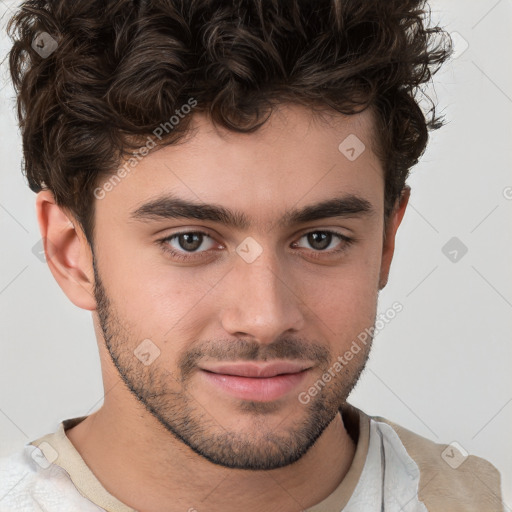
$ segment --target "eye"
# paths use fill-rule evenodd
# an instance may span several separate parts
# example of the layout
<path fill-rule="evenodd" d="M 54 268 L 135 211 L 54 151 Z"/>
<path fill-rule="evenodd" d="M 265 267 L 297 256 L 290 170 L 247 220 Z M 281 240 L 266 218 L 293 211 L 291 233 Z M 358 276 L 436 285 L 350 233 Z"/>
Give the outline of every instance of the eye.
<path fill-rule="evenodd" d="M 160 240 L 159 242 L 164 250 L 169 253 L 175 258 L 184 260 L 194 258 L 194 254 L 206 252 L 209 249 L 214 245 L 213 240 L 207 233 L 200 231 L 190 231 L 177 233 Z M 199 250 L 202 246 L 203 250 Z"/>
<path fill-rule="evenodd" d="M 328 230 L 318 230 L 316 231 L 312 231 L 303 235 L 300 239 L 306 239 L 307 243 L 313 248 L 315 252 L 324 252 L 330 254 L 334 254 L 339 253 L 347 249 L 355 240 L 337 232 Z M 340 245 L 340 239 L 342 243 L 338 249 L 330 250 L 326 250 L 330 247 Z M 293 243 L 295 247 L 300 246 L 299 243 Z"/>

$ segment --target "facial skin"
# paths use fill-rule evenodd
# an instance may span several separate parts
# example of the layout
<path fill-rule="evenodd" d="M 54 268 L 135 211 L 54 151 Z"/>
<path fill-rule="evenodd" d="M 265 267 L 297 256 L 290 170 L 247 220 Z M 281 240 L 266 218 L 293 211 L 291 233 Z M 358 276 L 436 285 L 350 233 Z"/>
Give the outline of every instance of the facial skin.
<path fill-rule="evenodd" d="M 396 233 L 409 198 L 408 190 L 390 219 L 384 244 L 384 180 L 382 167 L 372 149 L 372 119 L 370 111 L 348 117 L 337 114 L 322 122 L 301 106 L 282 105 L 262 128 L 251 134 L 238 134 L 213 126 L 204 115 L 194 114 L 194 134 L 183 143 L 153 151 L 101 200 L 96 199 L 94 257 L 72 217 L 56 206 L 49 191 L 40 192 L 36 201 L 41 232 L 57 248 L 48 263 L 56 280 L 75 305 L 92 311 L 101 360 L 106 399 L 101 409 L 66 433 L 102 484 L 121 501 L 139 510 L 240 510 L 289 510 L 301 510 L 321 501 L 337 487 L 351 464 L 355 448 L 338 411 L 354 386 L 368 358 L 370 342 L 307 405 L 298 400 L 299 393 L 308 390 L 365 329 L 375 324 L 378 292 L 387 282 Z M 262 362 L 295 361 L 307 368 L 299 385 L 275 400 L 249 400 L 233 396 L 211 382 L 203 368 L 223 362 Z M 248 226 L 233 227 L 214 220 L 133 216 L 147 203 L 165 195 L 191 202 L 221 206 L 247 216 Z M 286 212 L 350 195 L 366 200 L 370 211 L 281 225 L 278 221 Z M 338 150 L 339 144 L 352 133 L 365 143 L 367 149 L 353 162 Z M 143 341 L 159 354 L 147 366 L 134 355 Z M 250 251 L 262 250 L 250 263 L 241 256 L 247 237 L 252 237 Z M 164 250 L 165 245 L 190 259 L 179 259 Z M 333 231 L 353 240 L 351 244 L 325 231 Z M 160 240 L 178 233 L 190 233 L 164 242 Z"/>

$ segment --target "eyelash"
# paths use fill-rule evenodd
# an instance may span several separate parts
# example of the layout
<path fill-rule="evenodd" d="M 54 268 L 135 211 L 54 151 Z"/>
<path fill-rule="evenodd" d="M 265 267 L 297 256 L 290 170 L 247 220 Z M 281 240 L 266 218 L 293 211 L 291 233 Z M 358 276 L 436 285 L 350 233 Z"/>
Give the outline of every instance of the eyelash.
<path fill-rule="evenodd" d="M 181 261 L 189 261 L 202 258 L 205 256 L 194 256 L 194 255 L 206 253 L 206 251 L 195 253 L 184 253 L 176 251 L 169 246 L 168 242 L 184 234 L 198 234 L 203 235 L 209 238 L 213 238 L 209 234 L 203 231 L 182 231 L 171 235 L 157 241 L 161 246 L 163 251 L 169 254 L 174 258 Z M 342 247 L 334 250 L 326 251 L 317 251 L 313 250 L 313 255 L 312 257 L 317 259 L 326 254 L 330 256 L 338 255 L 346 251 L 351 245 L 357 241 L 355 238 L 351 238 L 338 232 L 330 230 L 322 230 L 318 229 L 302 234 L 299 239 L 313 233 L 327 233 L 339 238 L 343 241 Z"/>

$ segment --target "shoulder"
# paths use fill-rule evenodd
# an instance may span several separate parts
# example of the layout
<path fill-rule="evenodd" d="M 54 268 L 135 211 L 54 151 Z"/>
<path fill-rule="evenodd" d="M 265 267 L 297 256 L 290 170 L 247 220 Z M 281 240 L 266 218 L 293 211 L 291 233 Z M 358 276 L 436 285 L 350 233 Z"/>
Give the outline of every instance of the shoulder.
<path fill-rule="evenodd" d="M 370 420 L 378 425 L 386 425 L 391 428 L 383 428 L 384 435 L 391 436 L 397 436 L 409 456 L 419 469 L 420 477 L 418 492 L 418 497 L 425 505 L 429 511 L 469 512 L 473 511 L 502 512 L 503 508 L 500 473 L 491 463 L 480 457 L 468 454 L 458 443 L 442 444 L 432 441 L 380 416 L 370 416 Z"/>
<path fill-rule="evenodd" d="M 9 455 L 0 457 L 0 512 L 33 512 L 43 510 L 50 512 L 61 512 L 72 510 L 82 510 L 88 512 L 97 512 L 101 510 L 98 506 L 93 506 L 79 494 L 65 471 L 60 467 L 54 464 L 42 462 L 44 458 L 37 447 L 28 444 L 19 450 Z"/>
<path fill-rule="evenodd" d="M 29 507 L 34 505 L 31 495 L 37 486 L 37 478 L 38 473 L 37 464 L 31 456 L 33 450 L 26 444 L 22 449 L 9 455 L 0 458 L 0 511 L 15 509 L 20 511 L 31 510 Z"/>

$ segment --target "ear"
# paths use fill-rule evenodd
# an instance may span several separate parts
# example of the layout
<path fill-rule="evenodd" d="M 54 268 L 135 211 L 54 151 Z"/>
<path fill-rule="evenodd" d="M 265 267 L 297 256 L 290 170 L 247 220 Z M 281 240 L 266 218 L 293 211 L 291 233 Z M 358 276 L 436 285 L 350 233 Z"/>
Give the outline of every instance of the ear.
<path fill-rule="evenodd" d="M 94 276 L 92 264 L 92 252 L 85 236 L 79 224 L 73 216 L 56 204 L 53 194 L 46 189 L 37 194 L 36 201 L 37 218 L 45 252 L 45 257 L 51 272 L 59 285 L 71 302 L 80 308 L 92 311 L 96 309 L 96 302 L 94 296 Z"/>
<path fill-rule="evenodd" d="M 385 287 L 388 281 L 389 274 L 391 263 L 393 257 L 395 245 L 395 239 L 396 233 L 404 215 L 410 196 L 411 188 L 406 185 L 402 191 L 400 197 L 397 201 L 393 210 L 390 215 L 384 238 L 379 285 L 379 290 Z"/>

